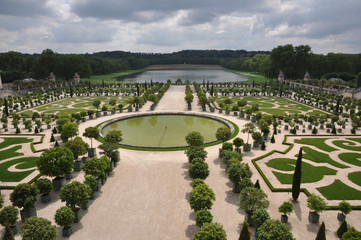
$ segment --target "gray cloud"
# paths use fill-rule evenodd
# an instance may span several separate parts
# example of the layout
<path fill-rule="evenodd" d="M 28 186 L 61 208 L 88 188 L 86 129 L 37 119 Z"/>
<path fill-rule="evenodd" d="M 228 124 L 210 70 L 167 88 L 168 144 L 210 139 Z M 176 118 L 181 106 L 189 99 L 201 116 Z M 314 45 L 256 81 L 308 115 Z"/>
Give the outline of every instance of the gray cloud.
<path fill-rule="evenodd" d="M 1 0 L 0 7 L 0 14 L 3 15 L 10 15 L 14 16 L 23 17 L 46 15 L 52 14 L 53 10 L 45 5 L 47 3 L 42 0 Z"/>
<path fill-rule="evenodd" d="M 361 52 L 361 15 L 359 11 L 361 7 L 361 0 L 319 0 L 315 1 L 309 0 L 230 0 L 226 1 L 212 0 L 185 0 L 181 1 L 163 0 L 22 0 L 0 0 L 0 51 L 16 50 L 30 52 L 40 52 L 47 47 L 60 52 L 87 52 L 107 50 L 119 50 L 153 52 L 168 52 L 186 49 L 229 49 L 270 50 L 274 47 L 283 44 L 309 44 L 314 52 L 332 51 L 337 52 Z"/>
<path fill-rule="evenodd" d="M 251 0 L 230 0 L 226 2 L 215 0 L 199 0 L 195 1 L 191 0 L 176 1 L 162 0 L 139 0 L 135 1 L 125 0 L 79 0 L 71 3 L 71 7 L 73 12 L 82 17 L 93 17 L 101 19 L 118 19 L 126 21 L 145 22 L 145 20 L 150 21 L 157 21 L 175 13 L 180 10 L 191 10 L 190 20 L 187 24 L 191 23 L 197 13 L 201 13 L 205 17 L 204 13 L 221 14 L 228 14 L 237 11 L 241 11 L 245 12 L 254 11 L 261 12 L 271 8 L 271 4 L 268 4 L 266 0 L 255 1 Z M 139 13 L 143 12 L 152 12 L 154 17 L 153 19 L 146 19 L 139 17 Z M 212 20 L 209 14 L 207 20 Z M 196 20 L 195 23 L 200 22 Z"/>
<path fill-rule="evenodd" d="M 112 40 L 112 34 L 108 34 L 116 31 L 115 27 L 108 24 L 100 24 L 94 21 L 86 21 L 84 22 L 80 22 L 63 24 L 52 29 L 53 37 L 53 41 L 57 43 L 102 43 L 107 42 Z"/>

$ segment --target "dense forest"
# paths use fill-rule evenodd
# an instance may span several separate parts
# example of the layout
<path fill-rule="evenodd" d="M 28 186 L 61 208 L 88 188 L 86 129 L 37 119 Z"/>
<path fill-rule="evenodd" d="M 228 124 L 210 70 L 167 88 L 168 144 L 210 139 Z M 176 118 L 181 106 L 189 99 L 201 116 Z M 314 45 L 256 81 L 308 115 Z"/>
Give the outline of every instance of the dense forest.
<path fill-rule="evenodd" d="M 71 79 L 76 71 L 83 79 L 93 74 L 104 74 L 127 70 L 142 69 L 149 65 L 160 64 L 207 64 L 220 65 L 226 68 L 235 70 L 260 73 L 269 78 L 276 78 L 281 70 L 287 79 L 302 79 L 306 71 L 310 72 L 311 77 L 316 79 L 325 78 L 340 78 L 346 81 L 353 81 L 358 73 L 361 72 L 361 54 L 328 53 L 327 55 L 313 53 L 310 46 L 306 45 L 294 46 L 290 44 L 274 48 L 271 52 L 265 51 L 227 50 L 187 50 L 171 53 L 136 53 L 121 51 L 107 51 L 90 54 L 60 54 L 48 49 L 44 50 L 41 54 L 24 54 L 12 51 L 0 53 L 0 66 L 3 83 L 26 78 L 46 79 L 52 71 L 58 78 L 62 78 L 67 80 Z"/>

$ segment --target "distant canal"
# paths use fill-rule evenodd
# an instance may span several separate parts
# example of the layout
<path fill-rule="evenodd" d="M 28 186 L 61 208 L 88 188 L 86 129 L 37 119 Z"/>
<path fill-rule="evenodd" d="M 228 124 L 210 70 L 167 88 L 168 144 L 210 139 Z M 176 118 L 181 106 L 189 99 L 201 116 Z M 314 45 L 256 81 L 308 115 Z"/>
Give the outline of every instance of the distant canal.
<path fill-rule="evenodd" d="M 156 70 L 146 71 L 132 75 L 128 75 L 117 79 L 121 81 L 132 82 L 150 82 L 151 80 L 154 82 L 167 82 L 168 79 L 174 82 L 178 79 L 182 79 L 182 82 L 188 80 L 192 82 L 202 83 L 203 81 L 208 82 L 206 81 L 213 82 L 232 82 L 247 81 L 250 77 L 222 70 L 204 69 L 188 69 L 186 70 Z"/>

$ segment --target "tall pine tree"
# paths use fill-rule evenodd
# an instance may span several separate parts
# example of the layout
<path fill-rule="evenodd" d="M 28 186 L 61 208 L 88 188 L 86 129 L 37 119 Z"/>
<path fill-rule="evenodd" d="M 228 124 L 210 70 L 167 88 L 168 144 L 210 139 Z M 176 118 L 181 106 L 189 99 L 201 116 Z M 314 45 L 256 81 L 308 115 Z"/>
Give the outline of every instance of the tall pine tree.
<path fill-rule="evenodd" d="M 294 200 L 297 200 L 299 196 L 300 192 L 301 181 L 302 169 L 302 146 L 299 151 L 298 157 L 296 163 L 295 169 L 293 177 L 292 188 L 292 196 Z"/>
<path fill-rule="evenodd" d="M 316 237 L 315 240 L 326 240 L 325 227 L 325 225 L 323 221 L 322 224 L 321 224 Z"/>

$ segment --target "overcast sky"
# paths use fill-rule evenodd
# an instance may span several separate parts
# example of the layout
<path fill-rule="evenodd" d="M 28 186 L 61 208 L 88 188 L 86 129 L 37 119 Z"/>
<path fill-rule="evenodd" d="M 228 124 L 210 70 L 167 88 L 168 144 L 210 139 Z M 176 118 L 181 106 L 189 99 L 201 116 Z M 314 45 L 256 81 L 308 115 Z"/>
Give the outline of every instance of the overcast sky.
<path fill-rule="evenodd" d="M 39 53 L 44 49 L 49 48 L 60 53 L 91 53 L 101 51 L 121 50 L 135 52 L 172 52 L 187 49 L 219 49 L 271 50 L 276 46 L 290 43 L 294 45 L 309 44 L 315 53 L 341 52 L 348 53 L 361 53 L 361 0 L 176 0 L 19 0 L 0 0 L 0 52 L 6 52 L 11 50 L 29 53 Z"/>

